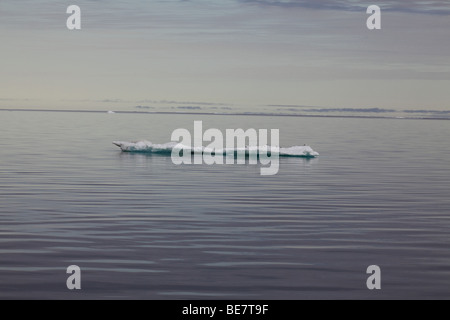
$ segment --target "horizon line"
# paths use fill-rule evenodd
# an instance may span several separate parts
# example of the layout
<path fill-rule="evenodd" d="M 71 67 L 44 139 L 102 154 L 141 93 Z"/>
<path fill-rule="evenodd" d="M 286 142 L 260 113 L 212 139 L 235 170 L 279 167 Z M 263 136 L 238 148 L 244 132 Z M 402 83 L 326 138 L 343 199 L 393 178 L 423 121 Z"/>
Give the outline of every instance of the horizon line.
<path fill-rule="evenodd" d="M 410 117 L 388 116 L 373 116 L 351 115 L 318 115 L 275 113 L 260 113 L 244 112 L 240 113 L 236 112 L 230 113 L 208 112 L 198 112 L 176 111 L 168 112 L 170 111 L 130 111 L 96 110 L 70 109 L 38 109 L 20 108 L 16 109 L 6 108 L 0 108 L 0 111 L 5 112 L 48 112 L 71 113 L 82 113 L 131 114 L 157 114 L 172 115 L 170 114 L 179 115 L 197 115 L 220 116 L 266 116 L 289 117 L 299 117 L 322 118 L 345 118 L 368 119 L 381 119 L 404 120 L 450 120 L 450 118 L 428 117 Z"/>

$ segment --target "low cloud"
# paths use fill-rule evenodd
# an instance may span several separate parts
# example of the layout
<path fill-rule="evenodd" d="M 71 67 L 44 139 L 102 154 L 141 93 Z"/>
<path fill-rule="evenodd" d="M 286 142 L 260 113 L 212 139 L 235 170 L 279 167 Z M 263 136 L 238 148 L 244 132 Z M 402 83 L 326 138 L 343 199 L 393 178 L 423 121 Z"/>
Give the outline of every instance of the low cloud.
<path fill-rule="evenodd" d="M 342 10 L 349 11 L 360 11 L 366 8 L 371 4 L 377 4 L 373 2 L 349 0 L 320 0 L 322 1 L 312 0 L 237 0 L 243 3 L 254 4 L 268 6 L 274 6 L 290 8 L 297 7 L 316 9 Z M 426 1 L 412 0 L 386 0 L 379 4 L 378 4 L 383 10 L 416 13 L 429 14 L 450 15 L 450 2 L 447 0 Z"/>
<path fill-rule="evenodd" d="M 405 110 L 402 112 L 409 113 L 413 113 L 430 114 L 441 114 L 443 115 L 450 114 L 450 110 Z"/>
<path fill-rule="evenodd" d="M 198 106 L 178 106 L 177 109 L 181 109 L 196 110 L 201 110 L 202 108 Z"/>
<path fill-rule="evenodd" d="M 147 106 L 143 106 L 140 105 L 136 106 L 136 108 L 141 109 L 152 109 L 155 107 Z"/>
<path fill-rule="evenodd" d="M 143 100 L 137 101 L 139 103 L 143 103 L 162 104 L 167 104 L 186 105 L 184 104 L 191 105 L 212 106 L 221 106 L 225 105 L 224 103 L 206 102 L 186 101 L 165 100 L 156 100 L 147 99 Z"/>
<path fill-rule="evenodd" d="M 320 113 L 341 112 L 362 113 L 383 113 L 394 112 L 398 111 L 393 109 L 373 108 L 314 108 L 312 109 L 301 109 L 301 111 L 305 112 L 316 112 Z M 279 111 L 300 111 L 298 108 L 288 108 L 286 109 L 282 108 L 278 108 Z"/>

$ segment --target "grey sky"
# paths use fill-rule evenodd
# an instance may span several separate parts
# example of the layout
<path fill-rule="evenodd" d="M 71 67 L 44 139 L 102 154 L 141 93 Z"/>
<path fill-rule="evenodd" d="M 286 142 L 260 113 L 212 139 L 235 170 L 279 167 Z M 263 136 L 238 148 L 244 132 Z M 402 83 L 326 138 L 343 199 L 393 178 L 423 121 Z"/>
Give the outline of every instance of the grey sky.
<path fill-rule="evenodd" d="M 289 1 L 266 0 L 180 1 L 59 1 L 3 0 L 0 4 L 0 107 L 83 108 L 115 107 L 124 109 L 144 101 L 192 101 L 241 105 L 289 104 L 344 108 L 450 109 L 450 1 L 313 1 L 309 0 Z M 382 30 L 370 31 L 366 28 L 366 7 L 376 3 L 382 8 Z M 65 26 L 67 17 L 66 8 L 71 4 L 80 5 L 82 12 L 82 31 L 69 31 Z"/>

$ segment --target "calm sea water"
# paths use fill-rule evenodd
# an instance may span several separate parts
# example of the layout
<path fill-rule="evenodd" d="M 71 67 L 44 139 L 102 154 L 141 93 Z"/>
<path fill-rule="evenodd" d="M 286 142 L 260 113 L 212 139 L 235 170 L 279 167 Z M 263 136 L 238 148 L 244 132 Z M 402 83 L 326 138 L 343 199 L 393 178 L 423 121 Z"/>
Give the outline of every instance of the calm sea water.
<path fill-rule="evenodd" d="M 307 118 L 291 117 L 108 114 L 82 113 L 19 112 L 2 111 L 0 117 L 0 298 L 41 299 L 324 299 L 450 299 L 450 121 L 432 120 Z M 203 120 L 204 128 L 280 128 L 281 145 L 288 146 L 308 144 L 321 155 L 318 159 L 281 158 L 279 174 L 261 177 L 259 167 L 254 165 L 173 165 L 169 156 L 122 153 L 111 141 L 146 139 L 156 143 L 169 142 L 172 131 L 178 127 L 192 130 L 194 120 Z M 81 269 L 82 290 L 70 292 L 66 286 L 66 267 L 77 264 Z M 381 267 L 381 290 L 368 290 L 366 269 L 370 264 Z"/>

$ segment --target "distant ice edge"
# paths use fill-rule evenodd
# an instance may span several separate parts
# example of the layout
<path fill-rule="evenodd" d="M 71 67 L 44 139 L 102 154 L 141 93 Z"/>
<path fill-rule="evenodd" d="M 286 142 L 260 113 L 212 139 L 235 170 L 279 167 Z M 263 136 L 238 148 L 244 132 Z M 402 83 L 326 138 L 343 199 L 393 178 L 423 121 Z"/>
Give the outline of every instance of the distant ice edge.
<path fill-rule="evenodd" d="M 224 154 L 234 152 L 243 151 L 247 154 L 266 152 L 272 147 L 268 146 L 237 148 L 212 149 L 207 147 L 193 148 L 185 146 L 181 147 L 177 142 L 172 142 L 161 144 L 155 144 L 149 141 L 142 140 L 144 141 L 133 142 L 119 141 L 113 141 L 113 144 L 119 147 L 124 152 L 144 153 L 165 154 L 171 154 L 174 147 L 185 150 L 191 150 L 191 153 L 205 153 L 203 152 L 218 154 Z M 309 146 L 293 146 L 289 147 L 273 147 L 272 152 L 284 157 L 302 157 L 313 158 L 319 156 L 319 153 L 315 151 Z"/>

